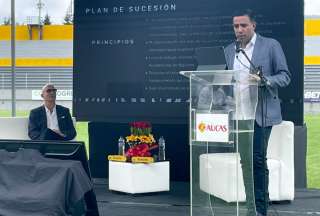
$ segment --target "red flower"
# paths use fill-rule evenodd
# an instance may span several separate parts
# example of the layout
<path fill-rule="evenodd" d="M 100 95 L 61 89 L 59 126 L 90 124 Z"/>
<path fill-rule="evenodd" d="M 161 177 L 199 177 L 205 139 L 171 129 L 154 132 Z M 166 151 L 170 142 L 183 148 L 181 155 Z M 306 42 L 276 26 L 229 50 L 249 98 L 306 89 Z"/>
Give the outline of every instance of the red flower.
<path fill-rule="evenodd" d="M 129 123 L 130 127 L 138 128 L 142 129 L 146 128 L 150 128 L 151 127 L 151 123 L 150 122 L 142 121 L 137 121 L 139 122 L 135 122 Z"/>
<path fill-rule="evenodd" d="M 126 156 L 131 157 L 137 156 L 140 157 L 144 157 L 151 156 L 150 150 L 151 150 L 148 145 L 149 144 L 141 144 L 137 145 L 132 147 L 133 148 L 128 149 L 127 153 L 126 151 Z"/>

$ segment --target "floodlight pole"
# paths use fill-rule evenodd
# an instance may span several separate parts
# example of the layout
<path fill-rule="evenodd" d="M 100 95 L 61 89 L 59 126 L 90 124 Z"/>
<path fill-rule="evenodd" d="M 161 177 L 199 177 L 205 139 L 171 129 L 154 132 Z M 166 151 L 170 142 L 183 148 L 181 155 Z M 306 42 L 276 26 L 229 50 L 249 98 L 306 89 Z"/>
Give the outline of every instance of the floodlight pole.
<path fill-rule="evenodd" d="M 16 67 L 16 62 L 15 43 L 15 0 L 11 0 L 11 92 L 12 106 L 11 113 L 12 117 L 15 117 L 16 115 L 16 85 L 15 87 L 16 73 L 15 69 Z"/>
<path fill-rule="evenodd" d="M 40 2 L 42 1 L 40 0 L 39 1 L 37 4 L 37 6 L 39 10 L 38 24 L 39 26 L 39 40 L 41 40 L 41 11 L 44 6 L 44 3 Z"/>

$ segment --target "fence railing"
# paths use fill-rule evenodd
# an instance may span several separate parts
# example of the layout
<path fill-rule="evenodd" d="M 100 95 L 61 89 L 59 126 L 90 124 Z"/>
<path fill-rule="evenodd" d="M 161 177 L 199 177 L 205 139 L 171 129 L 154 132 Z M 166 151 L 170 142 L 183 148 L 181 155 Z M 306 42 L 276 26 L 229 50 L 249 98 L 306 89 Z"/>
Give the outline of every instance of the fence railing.
<path fill-rule="evenodd" d="M 57 88 L 62 89 L 72 89 L 73 81 L 73 67 L 55 67 L 57 68 L 51 67 L 17 67 L 16 70 L 16 82 L 15 84 L 17 89 L 41 89 L 46 83 L 50 83 L 54 84 Z M 0 89 L 11 89 L 11 67 L 0 67 Z"/>
<path fill-rule="evenodd" d="M 305 65 L 304 82 L 304 88 L 305 90 L 309 90 L 320 91 L 320 65 L 314 66 Z"/>
<path fill-rule="evenodd" d="M 62 89 L 72 89 L 73 69 L 72 67 L 17 67 L 16 70 L 16 89 L 41 89 L 44 84 L 49 83 L 53 83 L 57 88 Z M 316 66 L 312 66 L 306 65 L 304 75 L 304 86 L 305 90 L 311 90 L 320 91 L 320 65 Z M 11 67 L 0 67 L 0 89 L 11 89 Z"/>

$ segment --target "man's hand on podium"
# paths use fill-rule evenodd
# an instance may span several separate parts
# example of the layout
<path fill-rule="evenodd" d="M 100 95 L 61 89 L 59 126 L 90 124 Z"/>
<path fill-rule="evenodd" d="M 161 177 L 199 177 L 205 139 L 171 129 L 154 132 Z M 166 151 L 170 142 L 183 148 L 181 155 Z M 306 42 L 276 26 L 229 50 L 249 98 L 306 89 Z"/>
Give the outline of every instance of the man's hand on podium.
<path fill-rule="evenodd" d="M 259 75 L 255 74 L 249 74 L 249 79 L 253 81 L 255 81 L 259 83 L 259 85 L 268 87 L 272 85 L 271 84 L 269 80 L 262 76 L 261 78 Z"/>
<path fill-rule="evenodd" d="M 261 82 L 261 79 L 258 75 L 254 74 L 249 74 L 249 79 L 253 81 L 260 82 Z"/>

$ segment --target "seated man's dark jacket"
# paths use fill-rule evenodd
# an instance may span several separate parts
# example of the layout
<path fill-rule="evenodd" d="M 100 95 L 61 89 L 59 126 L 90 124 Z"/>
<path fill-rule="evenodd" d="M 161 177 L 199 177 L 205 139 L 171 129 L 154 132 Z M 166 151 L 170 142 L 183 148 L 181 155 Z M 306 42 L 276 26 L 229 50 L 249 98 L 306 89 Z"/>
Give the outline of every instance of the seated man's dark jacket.
<path fill-rule="evenodd" d="M 47 122 L 46 111 L 44 105 L 39 107 L 32 110 L 31 111 L 29 117 L 28 133 L 29 137 L 33 140 L 44 140 L 49 130 L 51 133 L 55 133 L 54 132 L 47 128 Z M 56 105 L 56 110 L 59 128 L 60 130 L 67 137 L 61 137 L 61 140 L 72 140 L 76 135 L 76 131 L 74 127 L 72 119 L 68 108 L 58 105 Z"/>

